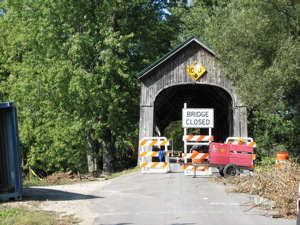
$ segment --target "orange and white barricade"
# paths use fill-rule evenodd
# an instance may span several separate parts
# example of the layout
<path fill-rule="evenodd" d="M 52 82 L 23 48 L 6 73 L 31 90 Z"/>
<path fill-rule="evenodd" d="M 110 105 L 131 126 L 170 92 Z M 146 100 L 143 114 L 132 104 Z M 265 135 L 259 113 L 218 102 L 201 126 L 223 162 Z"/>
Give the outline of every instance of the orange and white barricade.
<path fill-rule="evenodd" d="M 256 142 L 253 141 L 253 138 L 249 137 L 228 137 L 225 142 L 225 144 L 243 145 L 245 145 L 250 146 L 255 148 L 256 146 Z"/>
<path fill-rule="evenodd" d="M 194 152 L 190 153 L 183 153 L 183 155 L 182 155 L 184 159 L 193 159 L 191 160 L 195 162 L 191 164 L 186 163 L 182 165 L 182 169 L 184 170 L 184 174 L 186 175 L 207 176 L 211 176 L 213 173 L 212 169 L 208 164 L 208 157 L 209 157 L 208 153 L 205 153 Z"/>
<path fill-rule="evenodd" d="M 191 142 L 206 142 L 210 143 L 210 142 L 214 141 L 214 136 L 208 135 L 184 135 L 183 137 L 183 141 Z M 203 143 L 200 144 L 203 145 Z M 196 143 L 192 143 L 194 144 Z"/>
<path fill-rule="evenodd" d="M 142 174 L 143 173 L 167 173 L 170 171 L 169 156 L 169 152 L 167 151 L 168 145 L 169 147 L 169 142 L 166 137 L 145 137 L 140 140 L 139 146 L 140 144 L 141 148 L 141 152 L 140 153 L 141 161 L 140 165 Z M 164 162 L 152 162 L 152 158 L 154 157 L 158 157 L 159 155 L 159 151 L 154 151 L 152 150 L 156 147 L 160 150 L 164 150 L 164 158 L 165 158 Z M 151 149 L 151 151 L 148 150 Z M 165 148 L 163 149 L 160 148 Z"/>
<path fill-rule="evenodd" d="M 208 145 L 214 140 L 214 136 L 211 135 L 211 129 L 209 129 L 209 135 L 185 135 L 183 136 L 184 146 L 184 151 L 185 153 L 183 154 L 184 164 L 182 167 L 183 170 L 185 175 L 209 176 L 212 175 L 212 168 L 207 165 L 209 164 L 204 161 L 208 159 L 208 154 L 206 153 L 195 152 L 191 153 L 187 153 L 187 146 L 190 145 L 200 145 L 198 146 Z M 192 159 L 192 164 L 188 163 L 188 159 Z"/>

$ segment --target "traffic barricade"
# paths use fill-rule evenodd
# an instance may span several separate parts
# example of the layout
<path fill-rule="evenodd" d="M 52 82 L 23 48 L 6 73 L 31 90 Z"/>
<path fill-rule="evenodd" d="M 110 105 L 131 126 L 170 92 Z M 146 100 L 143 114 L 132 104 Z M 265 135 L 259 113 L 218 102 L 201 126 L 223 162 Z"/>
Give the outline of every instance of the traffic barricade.
<path fill-rule="evenodd" d="M 247 137 L 228 137 L 225 142 L 225 144 L 243 145 L 245 145 L 250 146 L 255 148 L 256 146 L 256 142 L 253 141 L 253 138 Z"/>
<path fill-rule="evenodd" d="M 214 140 L 214 136 L 211 135 L 211 129 L 209 129 L 209 135 L 185 135 L 183 136 L 184 146 L 184 150 L 185 152 L 182 157 L 184 162 L 182 169 L 184 170 L 184 174 L 187 175 L 205 176 L 212 175 L 212 169 L 209 167 L 207 162 L 208 158 L 208 154 L 195 151 L 191 153 L 187 153 L 187 145 L 207 146 Z M 192 163 L 188 163 L 189 159 L 191 159 Z"/>
<path fill-rule="evenodd" d="M 195 152 L 189 153 L 183 153 L 182 157 L 185 159 L 192 159 L 192 163 L 184 163 L 182 166 L 183 171 L 184 169 L 184 173 L 185 175 L 202 176 L 210 176 L 213 174 L 213 170 L 212 169 L 209 165 L 208 160 L 209 154 L 207 153 L 202 153 L 194 151 Z"/>
<path fill-rule="evenodd" d="M 169 139 L 168 141 L 166 137 L 145 137 L 140 140 L 139 146 L 140 144 L 141 148 L 141 152 L 140 153 L 141 161 L 140 165 L 142 174 L 143 173 L 167 173 L 170 171 L 169 158 L 169 152 L 167 151 L 169 144 Z M 153 159 L 157 159 L 154 162 Z"/>

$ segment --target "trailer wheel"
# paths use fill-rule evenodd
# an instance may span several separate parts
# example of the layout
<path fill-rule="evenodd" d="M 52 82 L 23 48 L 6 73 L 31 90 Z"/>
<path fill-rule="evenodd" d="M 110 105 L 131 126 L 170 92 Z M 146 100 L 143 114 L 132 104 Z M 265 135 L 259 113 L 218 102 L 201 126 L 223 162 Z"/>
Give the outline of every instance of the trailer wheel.
<path fill-rule="evenodd" d="M 238 173 L 236 165 L 232 164 L 227 164 L 229 165 L 226 165 L 223 171 L 225 177 L 232 176 L 236 176 Z"/>

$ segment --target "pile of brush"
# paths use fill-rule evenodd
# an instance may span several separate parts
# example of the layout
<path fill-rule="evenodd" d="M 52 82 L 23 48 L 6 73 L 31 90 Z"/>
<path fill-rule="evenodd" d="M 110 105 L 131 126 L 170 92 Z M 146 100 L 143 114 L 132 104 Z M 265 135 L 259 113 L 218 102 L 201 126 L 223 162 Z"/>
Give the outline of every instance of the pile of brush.
<path fill-rule="evenodd" d="M 287 217 L 296 215 L 296 203 L 298 196 L 298 185 L 300 178 L 300 167 L 298 163 L 291 161 L 287 161 L 287 163 L 278 167 L 271 166 L 265 167 L 260 167 L 256 168 L 253 176 L 244 176 L 225 178 L 220 178 L 223 183 L 226 184 L 233 185 L 233 192 L 243 193 L 247 193 L 253 195 L 257 195 L 275 202 L 267 208 L 271 209 L 276 210 L 280 213 L 276 217 Z"/>

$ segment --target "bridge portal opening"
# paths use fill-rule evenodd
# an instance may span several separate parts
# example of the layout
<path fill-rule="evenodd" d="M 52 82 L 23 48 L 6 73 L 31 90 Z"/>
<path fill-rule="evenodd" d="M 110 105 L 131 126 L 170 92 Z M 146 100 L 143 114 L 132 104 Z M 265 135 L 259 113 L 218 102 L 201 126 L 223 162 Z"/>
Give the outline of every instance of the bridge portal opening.
<path fill-rule="evenodd" d="M 182 85 L 176 85 L 165 89 L 156 96 L 154 104 L 154 123 L 155 133 L 159 135 L 165 135 L 165 131 L 169 124 L 174 121 L 181 121 L 182 117 L 182 109 L 185 103 L 187 103 L 187 108 L 214 108 L 214 127 L 211 134 L 214 136 L 216 142 L 224 142 L 227 137 L 233 135 L 233 103 L 232 98 L 228 92 L 222 88 L 217 86 L 205 84 L 184 84 Z M 205 130 L 199 130 L 199 134 L 204 134 Z"/>

